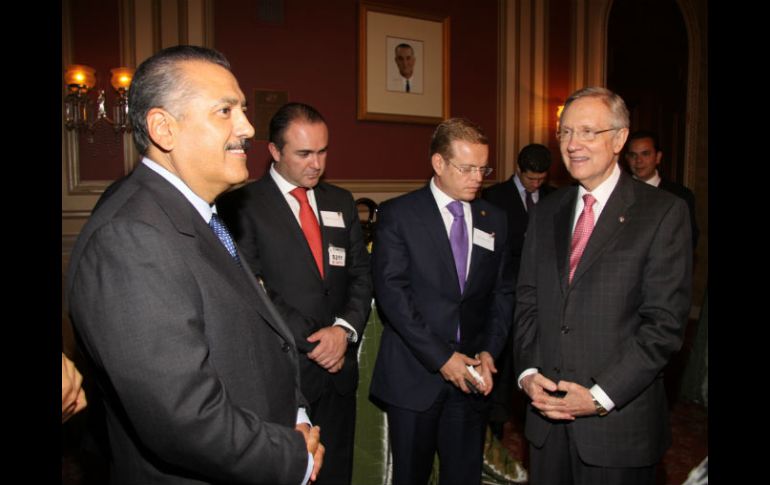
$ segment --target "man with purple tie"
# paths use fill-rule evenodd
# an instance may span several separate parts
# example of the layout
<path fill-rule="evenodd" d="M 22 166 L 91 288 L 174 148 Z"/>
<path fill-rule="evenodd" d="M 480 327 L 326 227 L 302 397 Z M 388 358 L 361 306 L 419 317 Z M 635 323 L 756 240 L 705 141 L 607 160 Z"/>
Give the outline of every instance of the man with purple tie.
<path fill-rule="evenodd" d="M 426 484 L 431 471 L 435 452 L 440 456 L 440 484 L 479 484 L 481 479 L 482 451 L 489 394 L 493 388 L 492 374 L 496 373 L 495 360 L 503 347 L 510 327 L 514 282 L 505 212 L 476 197 L 484 178 L 493 170 L 488 166 L 488 141 L 479 126 L 465 119 L 449 119 L 439 125 L 433 135 L 430 152 L 434 176 L 426 187 L 383 203 L 380 207 L 373 251 L 373 273 L 377 307 L 385 325 L 370 390 L 370 398 L 386 412 L 393 455 L 393 484 Z"/>

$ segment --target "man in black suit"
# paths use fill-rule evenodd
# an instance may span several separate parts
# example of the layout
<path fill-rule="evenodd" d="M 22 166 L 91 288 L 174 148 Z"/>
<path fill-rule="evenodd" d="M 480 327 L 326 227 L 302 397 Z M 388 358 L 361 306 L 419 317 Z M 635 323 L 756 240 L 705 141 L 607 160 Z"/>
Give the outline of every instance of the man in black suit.
<path fill-rule="evenodd" d="M 385 325 L 371 383 L 370 398 L 386 411 L 393 456 L 393 484 L 424 485 L 430 475 L 435 451 L 440 455 L 440 484 L 480 484 L 486 399 L 493 387 L 492 374 L 496 373 L 495 360 L 505 344 L 510 325 L 513 300 L 513 277 L 505 213 L 491 204 L 476 197 L 484 176 L 492 172 L 488 165 L 488 142 L 480 127 L 468 120 L 455 118 L 444 121 L 435 130 L 431 144 L 431 159 L 434 175 L 427 187 L 385 202 L 380 207 L 373 251 L 373 271 L 377 307 Z"/>
<path fill-rule="evenodd" d="M 654 132 L 640 130 L 633 133 L 629 136 L 625 157 L 631 171 L 636 179 L 669 192 L 681 198 L 687 203 L 692 233 L 692 246 L 694 251 L 697 246 L 699 231 L 695 216 L 695 200 L 693 192 L 682 184 L 662 178 L 657 169 L 662 159 L 663 153 L 659 150 L 658 137 Z"/>
<path fill-rule="evenodd" d="M 655 484 L 655 467 L 671 441 L 662 371 L 672 354 L 680 348 L 690 303 L 692 258 L 687 207 L 681 199 L 637 181 L 621 171 L 617 162 L 628 133 L 629 115 L 622 98 L 604 88 L 585 88 L 570 95 L 561 116 L 559 136 L 561 152 L 567 170 L 580 184 L 560 189 L 541 202 L 530 217 L 518 280 L 513 352 L 519 384 L 531 400 L 524 432 L 530 443 L 531 484 Z"/>
<path fill-rule="evenodd" d="M 301 381 L 303 393 L 310 402 L 310 419 L 323 430 L 326 453 L 323 470 L 319 475 L 317 484 L 350 484 L 352 471 L 356 402 L 355 393 L 358 382 L 357 349 L 371 308 L 372 290 L 369 259 L 353 197 L 349 191 L 320 181 L 325 168 L 328 149 L 328 128 L 321 114 L 311 106 L 300 103 L 289 103 L 280 108 L 270 121 L 269 149 L 274 161 L 267 175 L 255 182 L 223 196 L 218 202 L 224 219 L 232 231 L 250 269 L 263 280 L 268 292 L 288 322 L 301 356 Z"/>
<path fill-rule="evenodd" d="M 543 198 L 555 189 L 546 183 L 551 161 L 550 149 L 541 144 L 529 144 L 520 151 L 517 159 L 518 171 L 509 180 L 493 185 L 482 191 L 482 198 L 505 210 L 508 218 L 508 239 L 512 252 L 514 275 L 518 274 L 521 256 L 530 210 Z M 489 417 L 491 430 L 500 441 L 503 436 L 503 425 L 510 419 L 514 405 L 515 377 L 513 373 L 512 339 L 508 339 L 498 362 L 499 373 L 495 377 L 495 388 L 490 397 L 491 403 Z"/>
<path fill-rule="evenodd" d="M 217 214 L 214 198 L 247 178 L 246 157 L 247 140 L 255 133 L 244 113 L 245 97 L 222 54 L 196 46 L 177 46 L 162 50 L 142 63 L 136 71 L 129 97 L 130 120 L 137 148 L 144 157 L 130 175 L 113 184 L 85 226 L 73 250 L 66 283 L 71 320 L 103 396 L 111 451 L 110 484 L 207 484 L 212 483 L 299 484 L 315 478 L 324 456 L 317 429 L 309 426 L 299 385 L 299 358 L 289 329 L 251 274 L 243 268 L 239 254 Z"/>

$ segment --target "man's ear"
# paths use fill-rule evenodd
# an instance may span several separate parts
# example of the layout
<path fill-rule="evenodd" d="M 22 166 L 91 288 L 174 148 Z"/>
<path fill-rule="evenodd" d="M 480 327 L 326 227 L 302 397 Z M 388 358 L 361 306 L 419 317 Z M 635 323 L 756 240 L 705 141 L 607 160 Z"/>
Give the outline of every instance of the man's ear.
<path fill-rule="evenodd" d="M 147 124 L 148 134 L 153 143 L 165 152 L 169 152 L 174 149 L 176 142 L 177 127 L 176 120 L 169 112 L 161 108 L 153 108 L 148 111 L 146 119 Z"/>
<path fill-rule="evenodd" d="M 274 161 L 279 162 L 280 162 L 281 157 L 281 153 L 277 146 L 272 142 L 271 141 L 268 145 L 268 147 L 269 151 Z"/>
<path fill-rule="evenodd" d="M 431 163 L 435 173 L 440 175 L 444 168 L 443 157 L 438 153 L 434 153 L 431 157 Z"/>

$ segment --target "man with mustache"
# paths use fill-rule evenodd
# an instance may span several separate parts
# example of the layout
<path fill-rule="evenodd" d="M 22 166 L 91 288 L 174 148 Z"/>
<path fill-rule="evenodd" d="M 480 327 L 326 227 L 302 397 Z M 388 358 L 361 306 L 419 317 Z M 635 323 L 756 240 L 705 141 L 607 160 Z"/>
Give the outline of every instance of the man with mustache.
<path fill-rule="evenodd" d="M 329 140 L 327 124 L 317 109 L 302 103 L 289 103 L 280 108 L 270 121 L 268 149 L 273 159 L 268 175 L 220 198 L 218 205 L 239 246 L 243 250 L 245 261 L 254 274 L 261 277 L 268 292 L 289 324 L 299 351 L 302 389 L 310 404 L 309 418 L 323 430 L 326 452 L 323 471 L 319 475 L 317 484 L 350 484 L 352 473 L 356 403 L 355 398 L 358 381 L 357 349 L 371 308 L 372 288 L 369 259 L 353 197 L 349 191 L 320 181 L 325 169 Z"/>
<path fill-rule="evenodd" d="M 435 129 L 430 148 L 433 177 L 426 187 L 383 203 L 380 208 L 373 252 L 373 271 L 377 308 L 385 324 L 370 389 L 370 398 L 386 412 L 393 455 L 393 484 L 398 485 L 427 484 L 436 450 L 440 457 L 439 484 L 479 484 L 481 480 L 482 451 L 489 394 L 493 387 L 492 374 L 496 373 L 495 361 L 505 344 L 512 318 L 514 276 L 505 213 L 488 202 L 476 198 L 484 177 L 490 174 L 488 141 L 480 127 L 467 119 L 453 118 L 443 122 Z"/>
<path fill-rule="evenodd" d="M 253 275 L 244 269 L 242 258 L 217 213 L 215 197 L 247 179 L 245 141 L 255 133 L 245 114 L 245 98 L 222 53 L 196 46 L 177 46 L 160 51 L 139 65 L 129 91 L 129 111 L 134 140 L 143 158 L 131 174 L 112 185 L 101 199 L 73 248 L 66 284 L 70 313 L 76 334 L 92 368 L 104 403 L 111 453 L 110 484 L 196 484 L 233 483 L 297 485 L 316 478 L 324 457 L 318 429 L 310 427 L 299 385 L 299 356 L 290 331 Z"/>

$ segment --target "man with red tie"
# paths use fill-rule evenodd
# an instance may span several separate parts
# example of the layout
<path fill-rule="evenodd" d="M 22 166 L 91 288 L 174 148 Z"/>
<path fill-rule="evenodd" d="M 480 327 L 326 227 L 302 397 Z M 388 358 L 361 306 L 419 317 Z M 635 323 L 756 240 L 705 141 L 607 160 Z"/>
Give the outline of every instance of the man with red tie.
<path fill-rule="evenodd" d="M 637 181 L 621 171 L 617 162 L 628 134 L 629 113 L 621 97 L 604 88 L 586 88 L 572 94 L 565 103 L 558 135 L 564 165 L 579 185 L 562 188 L 541 201 L 530 217 L 518 278 L 513 353 L 519 385 L 531 399 L 524 432 L 530 443 L 530 478 L 532 484 L 655 484 L 655 467 L 671 441 L 662 370 L 682 341 L 691 295 L 691 251 L 688 208 L 681 199 Z"/>
<path fill-rule="evenodd" d="M 289 103 L 280 108 L 271 120 L 269 150 L 273 160 L 268 175 L 220 198 L 217 203 L 221 215 L 230 229 L 252 272 L 262 279 L 268 293 L 289 325 L 301 355 L 300 367 L 302 392 L 310 403 L 309 419 L 323 430 L 323 443 L 326 449 L 323 467 L 316 484 L 350 484 L 352 472 L 356 401 L 355 397 L 358 378 L 357 349 L 371 308 L 372 288 L 368 255 L 353 198 L 349 191 L 320 181 L 325 169 L 329 137 L 326 122 L 316 108 L 300 103 Z"/>

